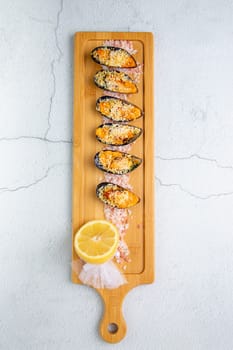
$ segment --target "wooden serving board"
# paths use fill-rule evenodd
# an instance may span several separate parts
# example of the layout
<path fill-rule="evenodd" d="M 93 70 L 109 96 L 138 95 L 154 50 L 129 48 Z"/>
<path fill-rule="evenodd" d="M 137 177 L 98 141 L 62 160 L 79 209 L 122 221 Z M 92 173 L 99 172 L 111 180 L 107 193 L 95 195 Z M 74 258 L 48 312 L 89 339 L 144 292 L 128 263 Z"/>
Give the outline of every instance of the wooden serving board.
<path fill-rule="evenodd" d="M 103 181 L 103 173 L 95 167 L 93 159 L 96 152 L 100 151 L 103 147 L 100 142 L 96 141 L 95 134 L 96 127 L 103 123 L 100 115 L 95 109 L 95 103 L 97 98 L 103 95 L 103 90 L 97 88 L 93 82 L 93 75 L 102 68 L 92 60 L 90 56 L 92 49 L 103 44 L 104 40 L 131 40 L 137 52 L 134 56 L 137 62 L 143 64 L 143 73 L 138 88 L 138 94 L 130 95 L 128 100 L 141 108 L 144 112 L 144 116 L 130 124 L 143 128 L 143 133 L 140 137 L 132 146 L 130 153 L 143 158 L 143 162 L 141 166 L 130 173 L 130 183 L 133 187 L 133 191 L 141 198 L 141 202 L 131 209 L 132 213 L 129 219 L 129 227 L 125 239 L 129 247 L 131 261 L 127 265 L 127 269 L 122 271 L 125 275 L 128 283 L 114 290 L 102 289 L 97 290 L 104 300 L 105 312 L 100 325 L 100 333 L 105 340 L 112 343 L 120 341 L 126 335 L 126 324 L 122 314 L 122 305 L 125 295 L 133 288 L 138 285 L 153 282 L 154 278 L 154 156 L 154 137 L 153 132 L 154 128 L 153 107 L 154 103 L 153 86 L 153 67 L 154 63 L 153 54 L 153 33 L 107 32 L 80 32 L 75 34 L 74 57 L 74 122 L 73 145 L 73 237 L 82 224 L 90 220 L 99 219 L 104 219 L 104 204 L 96 198 L 96 185 Z M 72 282 L 81 284 L 76 273 L 72 270 Z M 79 259 L 74 250 L 72 245 L 72 261 L 75 262 Z M 109 328 L 109 324 L 115 324 L 117 329 L 114 334 Z"/>

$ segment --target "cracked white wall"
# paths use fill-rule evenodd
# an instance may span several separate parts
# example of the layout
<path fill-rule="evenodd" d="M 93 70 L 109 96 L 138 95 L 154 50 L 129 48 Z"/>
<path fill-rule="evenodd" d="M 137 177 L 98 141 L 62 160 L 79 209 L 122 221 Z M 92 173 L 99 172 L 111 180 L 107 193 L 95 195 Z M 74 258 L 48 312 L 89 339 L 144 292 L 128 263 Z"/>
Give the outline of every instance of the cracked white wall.
<path fill-rule="evenodd" d="M 160 186 L 175 187 L 197 199 L 209 199 L 224 196 L 233 196 L 233 184 L 232 180 L 233 176 L 233 167 L 230 165 L 220 165 L 216 159 L 206 158 L 195 154 L 187 157 L 175 158 L 163 158 L 157 155 L 157 168 L 163 179 L 163 181 L 157 176 L 155 176 Z M 166 182 L 163 182 L 166 178 Z"/>
<path fill-rule="evenodd" d="M 98 336 L 97 327 L 102 311 L 101 299 L 89 288 L 72 285 L 70 281 L 71 213 L 71 161 L 72 151 L 73 45 L 72 38 L 75 31 L 153 31 L 155 35 L 155 69 L 156 87 L 155 94 L 156 128 L 156 261 L 157 280 L 155 284 L 137 288 L 128 295 L 124 305 L 125 317 L 128 324 L 128 335 L 122 343 L 113 347 L 117 349 L 172 350 L 194 349 L 229 350 L 233 348 L 232 328 L 233 250 L 232 227 L 233 181 L 233 101 L 232 97 L 233 83 L 232 59 L 233 7 L 231 1 L 198 0 L 194 2 L 183 0 L 165 2 L 161 0 L 82 1 L 78 0 L 22 1 L 0 1 L 0 157 L 1 161 L 0 188 L 0 349 L 82 349 L 94 350 L 109 347 Z"/>

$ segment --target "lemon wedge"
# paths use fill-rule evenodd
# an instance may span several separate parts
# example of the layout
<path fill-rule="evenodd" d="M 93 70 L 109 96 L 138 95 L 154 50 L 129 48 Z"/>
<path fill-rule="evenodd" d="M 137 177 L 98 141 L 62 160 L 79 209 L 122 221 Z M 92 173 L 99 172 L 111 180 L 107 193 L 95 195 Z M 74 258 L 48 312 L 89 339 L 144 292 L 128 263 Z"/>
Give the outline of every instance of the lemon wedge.
<path fill-rule="evenodd" d="M 86 223 L 79 229 L 75 235 L 74 242 L 74 247 L 75 251 L 80 258 L 86 262 L 93 264 L 101 264 L 111 259 L 115 254 L 119 241 L 119 234 L 117 228 L 111 223 L 105 220 L 94 220 Z"/>

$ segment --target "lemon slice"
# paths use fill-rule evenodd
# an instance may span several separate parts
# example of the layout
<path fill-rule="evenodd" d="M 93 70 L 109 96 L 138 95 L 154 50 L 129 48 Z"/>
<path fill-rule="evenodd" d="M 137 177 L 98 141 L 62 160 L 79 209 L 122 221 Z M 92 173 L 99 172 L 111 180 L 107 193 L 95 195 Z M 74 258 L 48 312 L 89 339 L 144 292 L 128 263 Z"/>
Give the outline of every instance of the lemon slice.
<path fill-rule="evenodd" d="M 119 234 L 117 228 L 111 223 L 107 221 L 103 220 L 94 220 L 88 222 L 81 227 L 75 235 L 74 242 L 74 247 L 75 251 L 80 258 L 86 262 L 93 264 L 101 264 L 111 259 L 115 254 L 119 241 Z"/>

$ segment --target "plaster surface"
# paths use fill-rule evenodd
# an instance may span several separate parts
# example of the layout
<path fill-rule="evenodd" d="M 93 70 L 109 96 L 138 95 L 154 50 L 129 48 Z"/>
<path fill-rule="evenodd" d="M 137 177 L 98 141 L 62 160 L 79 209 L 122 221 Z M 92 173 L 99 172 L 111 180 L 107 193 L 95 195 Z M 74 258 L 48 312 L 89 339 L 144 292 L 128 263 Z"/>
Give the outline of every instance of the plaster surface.
<path fill-rule="evenodd" d="M 0 221 L 0 350 L 67 350 L 71 349 L 92 350 L 112 349 L 157 350 L 231 350 L 233 346 L 233 300 L 232 296 L 233 286 L 233 112 L 233 3 L 228 0 L 165 1 L 161 0 L 118 0 L 80 1 L 74 0 L 0 1 Z M 105 344 L 98 334 L 98 325 L 102 312 L 102 304 L 99 297 L 92 289 L 72 284 L 70 280 L 71 240 L 72 79 L 73 65 L 73 33 L 84 31 L 152 31 L 155 35 L 155 47 L 156 177 L 156 282 L 152 285 L 142 286 L 132 291 L 125 300 L 124 311 L 128 327 L 127 337 L 117 345 Z"/>

